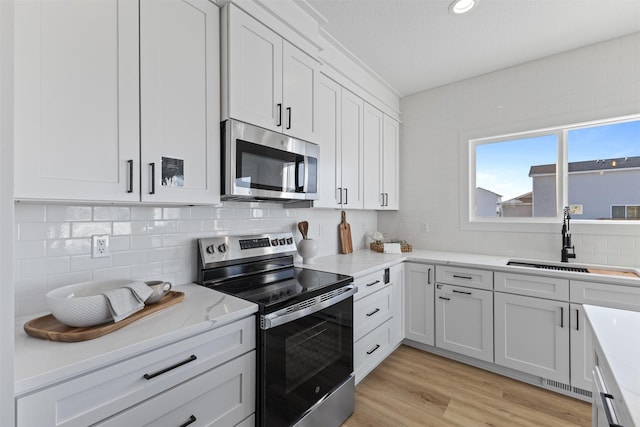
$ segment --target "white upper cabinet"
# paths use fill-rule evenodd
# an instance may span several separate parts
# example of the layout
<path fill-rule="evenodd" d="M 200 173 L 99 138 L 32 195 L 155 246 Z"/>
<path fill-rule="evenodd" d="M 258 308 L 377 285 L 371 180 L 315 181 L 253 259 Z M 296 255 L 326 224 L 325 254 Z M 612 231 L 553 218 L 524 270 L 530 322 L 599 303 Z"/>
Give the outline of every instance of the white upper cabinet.
<path fill-rule="evenodd" d="M 395 210 L 399 209 L 398 182 L 398 153 L 399 125 L 397 121 L 392 119 L 371 105 L 365 103 L 364 128 L 364 209 Z"/>
<path fill-rule="evenodd" d="M 217 202 L 219 198 L 219 77 L 218 8 L 207 0 L 130 1 L 123 0 L 89 1 L 21 1 L 16 2 L 15 121 L 16 137 L 15 198 L 22 199 L 70 200 L 134 202 L 138 201 L 167 202 L 184 204 Z"/>
<path fill-rule="evenodd" d="M 19 0 L 15 5 L 15 198 L 27 199 L 138 201 L 139 196 L 138 3 L 129 1 L 49 1 Z"/>
<path fill-rule="evenodd" d="M 220 151 L 219 110 L 219 55 L 218 8 L 208 0 L 171 0 L 165 1 L 141 0 L 140 24 L 141 154 L 142 158 L 141 197 L 143 201 L 161 202 L 212 203 L 219 201 L 220 182 L 219 155 Z"/>
<path fill-rule="evenodd" d="M 284 39 L 276 33 L 232 4 L 225 6 L 223 25 L 223 60 L 226 64 L 223 70 L 223 118 L 231 118 L 313 142 L 317 140 L 314 112 L 314 105 L 319 73 L 319 63 L 313 58 Z"/>
<path fill-rule="evenodd" d="M 386 210 L 399 210 L 399 122 L 384 114 L 383 127 L 382 169 L 382 190 L 381 192 L 384 196 L 384 205 L 382 208 Z"/>
<path fill-rule="evenodd" d="M 384 205 L 384 195 L 382 191 L 382 153 L 381 153 L 383 134 L 383 113 L 369 104 L 365 104 L 364 111 L 364 159 L 363 163 L 364 177 L 364 199 L 363 201 L 365 209 L 381 209 Z"/>
<path fill-rule="evenodd" d="M 335 208 L 340 207 L 340 193 L 338 189 L 341 185 L 342 178 L 341 159 L 341 108 L 342 102 L 341 95 L 342 87 L 332 80 L 321 74 L 318 85 L 316 115 L 316 121 L 318 128 L 318 142 L 320 146 L 320 154 L 318 168 L 318 200 L 314 201 L 314 207 Z"/>
<path fill-rule="evenodd" d="M 363 162 L 364 126 L 364 101 L 354 94 L 342 88 L 341 123 L 341 141 L 340 164 L 342 178 L 338 191 L 340 195 L 339 200 L 343 208 L 362 209 L 364 201 L 363 190 Z"/>

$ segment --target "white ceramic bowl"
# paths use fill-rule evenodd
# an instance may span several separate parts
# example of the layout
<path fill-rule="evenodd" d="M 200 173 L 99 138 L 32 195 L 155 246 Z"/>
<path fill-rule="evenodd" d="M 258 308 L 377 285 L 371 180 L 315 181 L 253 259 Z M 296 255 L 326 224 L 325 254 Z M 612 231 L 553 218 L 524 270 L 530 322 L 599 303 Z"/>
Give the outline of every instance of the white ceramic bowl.
<path fill-rule="evenodd" d="M 53 315 L 57 320 L 66 325 L 76 327 L 87 327 L 102 324 L 112 320 L 112 316 L 108 307 L 107 301 L 105 296 L 100 294 L 106 291 L 122 287 L 130 283 L 132 280 L 106 280 L 104 281 L 98 281 L 84 282 L 66 286 L 52 290 L 46 294 L 47 304 Z"/>

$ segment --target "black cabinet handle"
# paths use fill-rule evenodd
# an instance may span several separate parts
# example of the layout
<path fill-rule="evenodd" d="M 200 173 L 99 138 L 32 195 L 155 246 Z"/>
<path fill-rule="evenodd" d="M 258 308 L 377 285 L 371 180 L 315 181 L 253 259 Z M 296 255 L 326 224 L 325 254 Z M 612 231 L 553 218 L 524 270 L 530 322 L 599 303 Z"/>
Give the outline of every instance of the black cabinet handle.
<path fill-rule="evenodd" d="M 579 311 L 580 310 L 576 309 L 576 330 L 579 331 Z"/>
<path fill-rule="evenodd" d="M 366 314 L 367 318 L 368 317 L 372 316 L 381 310 L 378 308 L 375 309 L 375 310 L 371 312 Z"/>
<path fill-rule="evenodd" d="M 155 194 L 155 163 L 150 163 L 151 183 L 151 189 L 149 193 L 150 194 Z"/>
<path fill-rule="evenodd" d="M 444 300 L 448 300 L 446 301 L 450 300 L 450 298 L 440 296 L 437 298 Z"/>
<path fill-rule="evenodd" d="M 147 380 L 148 380 L 163 374 L 179 367 L 196 360 L 198 358 L 194 355 L 192 355 L 187 359 L 185 360 L 163 369 L 150 374 L 144 374 L 143 377 Z"/>
<path fill-rule="evenodd" d="M 459 291 L 454 289 L 453 291 L 452 289 L 452 292 L 462 294 L 468 295 L 472 295 L 472 293 L 471 292 Z"/>
<path fill-rule="evenodd" d="M 344 188 L 345 194 L 345 203 L 344 203 L 345 205 L 348 204 L 348 189 L 346 188 Z"/>
<path fill-rule="evenodd" d="M 429 268 L 427 272 L 427 284 L 431 284 L 431 278 L 430 280 L 431 274 L 431 268 Z"/>
<path fill-rule="evenodd" d="M 133 191 L 133 160 L 129 160 L 127 161 L 128 165 L 128 179 L 129 177 L 127 193 L 132 193 Z"/>
<path fill-rule="evenodd" d="M 180 427 L 185 427 L 193 423 L 197 420 L 195 416 L 193 415 L 191 415 L 187 421 L 179 426 Z"/>
<path fill-rule="evenodd" d="M 376 351 L 376 350 L 380 348 L 380 345 L 376 344 L 376 346 L 372 349 L 366 352 L 369 356 L 370 355 Z"/>
<path fill-rule="evenodd" d="M 564 309 L 565 308 L 561 307 L 561 325 L 560 325 L 562 329 L 564 326 Z"/>
<path fill-rule="evenodd" d="M 470 276 L 463 276 L 454 274 L 453 277 L 456 278 L 470 280 L 473 278 Z"/>
<path fill-rule="evenodd" d="M 278 102 L 277 107 L 278 111 L 277 115 L 278 119 L 278 123 L 275 125 L 279 127 L 282 125 L 282 104 Z"/>
<path fill-rule="evenodd" d="M 377 280 L 368 284 L 366 284 L 366 287 L 369 287 L 377 284 L 380 283 L 380 280 Z"/>
<path fill-rule="evenodd" d="M 286 129 L 291 129 L 291 124 L 292 116 L 291 107 L 287 107 L 288 117 L 288 127 L 287 125 Z"/>
<path fill-rule="evenodd" d="M 338 188 L 339 196 L 339 200 L 338 204 L 341 205 L 342 205 L 342 187 L 340 187 Z"/>

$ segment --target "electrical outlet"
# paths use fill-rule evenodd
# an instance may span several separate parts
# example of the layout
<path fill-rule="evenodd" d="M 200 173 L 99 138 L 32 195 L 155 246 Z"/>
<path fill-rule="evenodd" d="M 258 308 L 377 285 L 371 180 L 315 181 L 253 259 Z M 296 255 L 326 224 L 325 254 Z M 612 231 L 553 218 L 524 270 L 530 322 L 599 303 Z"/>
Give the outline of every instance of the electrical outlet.
<path fill-rule="evenodd" d="M 421 222 L 420 225 L 420 230 L 422 233 L 426 233 L 429 232 L 429 223 L 427 222 Z"/>
<path fill-rule="evenodd" d="M 570 206 L 570 214 L 579 215 L 583 214 L 583 205 L 581 204 L 573 204 L 571 205 Z"/>
<path fill-rule="evenodd" d="M 109 235 L 92 235 L 92 258 L 110 257 L 109 242 Z"/>

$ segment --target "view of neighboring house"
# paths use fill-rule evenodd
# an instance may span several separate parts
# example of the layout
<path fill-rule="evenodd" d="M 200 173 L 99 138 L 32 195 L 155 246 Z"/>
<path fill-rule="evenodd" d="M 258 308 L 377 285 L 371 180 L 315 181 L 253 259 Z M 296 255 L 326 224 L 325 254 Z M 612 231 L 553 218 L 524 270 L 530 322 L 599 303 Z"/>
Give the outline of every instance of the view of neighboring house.
<path fill-rule="evenodd" d="M 575 218 L 584 219 L 640 219 L 640 156 L 613 159 L 573 162 L 568 164 L 569 205 L 582 205 L 583 213 Z M 502 196 L 481 187 L 476 187 L 476 216 L 481 217 L 499 216 L 504 217 L 555 217 L 557 212 L 556 201 L 556 164 L 551 164 L 531 166 L 528 176 L 532 178 L 532 191 L 505 201 L 501 200 Z"/>

